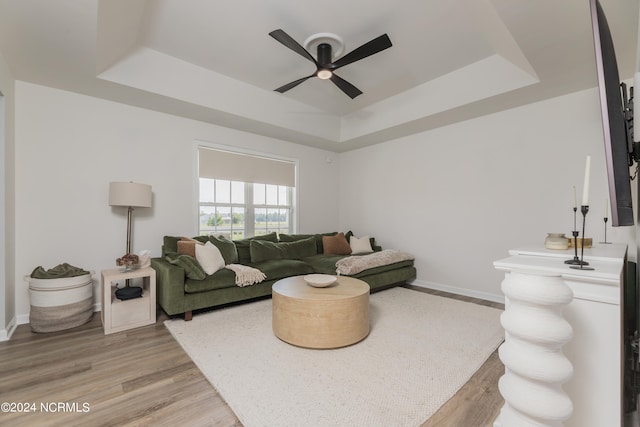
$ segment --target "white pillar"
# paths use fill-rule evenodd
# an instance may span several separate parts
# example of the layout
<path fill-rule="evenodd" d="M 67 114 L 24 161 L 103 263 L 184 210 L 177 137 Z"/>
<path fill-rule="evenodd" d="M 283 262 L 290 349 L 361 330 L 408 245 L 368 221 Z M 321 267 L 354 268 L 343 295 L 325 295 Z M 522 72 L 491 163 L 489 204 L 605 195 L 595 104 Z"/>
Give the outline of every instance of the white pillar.
<path fill-rule="evenodd" d="M 572 402 L 562 388 L 562 384 L 572 377 L 573 371 L 571 363 L 562 352 L 562 346 L 572 339 L 572 327 L 564 318 L 561 310 L 572 301 L 573 293 L 559 275 L 544 275 L 513 271 L 507 275 L 502 284 L 502 290 L 506 297 L 505 311 L 501 317 L 501 323 L 505 330 L 505 342 L 499 347 L 499 356 L 505 367 L 505 373 L 499 380 L 499 391 L 506 401 L 493 427 L 559 427 L 572 414 L 573 408 Z"/>

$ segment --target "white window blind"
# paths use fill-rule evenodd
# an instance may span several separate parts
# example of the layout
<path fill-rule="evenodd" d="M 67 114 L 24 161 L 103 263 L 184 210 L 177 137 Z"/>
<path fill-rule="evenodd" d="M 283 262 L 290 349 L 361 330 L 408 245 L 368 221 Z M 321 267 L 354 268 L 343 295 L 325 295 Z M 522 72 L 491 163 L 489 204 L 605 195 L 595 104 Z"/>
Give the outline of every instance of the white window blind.
<path fill-rule="evenodd" d="M 231 152 L 208 148 L 198 147 L 198 174 L 200 178 L 221 179 L 232 181 L 278 185 L 290 187 L 295 187 L 295 163 L 281 160 Z"/>

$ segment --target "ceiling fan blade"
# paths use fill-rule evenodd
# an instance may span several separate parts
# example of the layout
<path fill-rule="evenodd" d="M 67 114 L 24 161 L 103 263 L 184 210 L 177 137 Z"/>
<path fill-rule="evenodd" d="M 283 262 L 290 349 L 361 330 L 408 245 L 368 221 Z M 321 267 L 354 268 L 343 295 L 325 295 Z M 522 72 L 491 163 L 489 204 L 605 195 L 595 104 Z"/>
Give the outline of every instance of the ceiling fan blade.
<path fill-rule="evenodd" d="M 357 88 L 350 83 L 335 74 L 331 75 L 330 80 L 339 88 L 352 99 L 353 99 L 363 93 Z"/>
<path fill-rule="evenodd" d="M 384 34 L 368 42 L 335 61 L 332 68 L 336 69 L 375 54 L 392 46 L 392 44 L 387 34 Z"/>
<path fill-rule="evenodd" d="M 312 74 L 312 75 L 296 80 L 280 87 L 274 90 L 280 93 L 283 93 L 295 87 L 308 79 L 312 77 L 315 77 L 315 74 Z"/>
<path fill-rule="evenodd" d="M 270 37 L 271 36 L 285 46 L 309 60 L 318 66 L 316 59 L 303 47 L 285 32 L 281 29 L 277 29 L 269 33 Z"/>

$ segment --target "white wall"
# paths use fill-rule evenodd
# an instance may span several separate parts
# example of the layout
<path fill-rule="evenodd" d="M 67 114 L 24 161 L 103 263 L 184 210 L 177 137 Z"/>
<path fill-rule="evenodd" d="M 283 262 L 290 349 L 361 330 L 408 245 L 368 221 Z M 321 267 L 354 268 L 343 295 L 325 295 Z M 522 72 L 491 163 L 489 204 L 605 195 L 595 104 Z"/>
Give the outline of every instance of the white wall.
<path fill-rule="evenodd" d="M 38 266 L 50 269 L 63 261 L 95 272 L 93 290 L 98 291 L 100 269 L 115 268 L 115 259 L 124 253 L 126 236 L 126 211 L 108 206 L 108 182 L 113 181 L 134 181 L 152 185 L 154 195 L 153 208 L 134 211 L 133 252 L 150 249 L 153 256 L 159 256 L 163 235 L 194 235 L 196 231 L 194 192 L 194 140 L 230 145 L 263 153 L 269 153 L 299 160 L 299 232 L 334 230 L 338 220 L 338 176 L 339 160 L 333 153 L 156 112 L 19 81 L 16 85 L 16 245 L 15 278 L 17 283 L 16 308 L 20 323 L 26 322 L 29 309 L 28 284 L 22 279 Z"/>
<path fill-rule="evenodd" d="M 495 300 L 502 300 L 500 285 L 503 275 L 492 268 L 493 261 L 506 257 L 509 248 L 543 244 L 547 232 L 563 232 L 570 236 L 573 228 L 573 186 L 577 186 L 578 206 L 581 202 L 586 155 L 592 155 L 590 203 L 586 234 L 598 242 L 604 238 L 603 222 L 605 201 L 608 196 L 601 123 L 597 91 L 593 89 L 526 106 L 346 153 L 341 156 L 340 226 L 353 228 L 356 235 L 373 234 L 383 247 L 400 249 L 415 254 L 418 273 L 417 284 Z M 607 240 L 628 243 L 635 260 L 635 227 L 608 229 Z"/>
<path fill-rule="evenodd" d="M 40 265 L 48 269 L 64 261 L 96 272 L 113 266 L 114 260 L 124 252 L 126 214 L 107 205 L 108 182 L 119 180 L 131 180 L 153 185 L 154 208 L 135 211 L 133 245 L 136 252 L 146 248 L 158 256 L 163 234 L 194 235 L 193 198 L 193 140 L 201 140 L 299 159 L 299 233 L 351 229 L 358 235 L 371 234 L 385 247 L 409 251 L 416 256 L 418 284 L 501 301 L 500 283 L 503 276 L 492 268 L 493 261 L 505 257 L 509 248 L 542 244 L 547 232 L 571 232 L 574 184 L 580 201 L 586 154 L 592 154 L 591 209 L 587 224 L 587 235 L 602 241 L 604 204 L 607 197 L 604 152 L 596 89 L 585 91 L 342 154 L 328 152 L 125 105 L 22 82 L 16 82 L 16 189 L 15 252 L 16 310 L 20 322 L 28 321 L 28 285 L 22 278 Z M 608 240 L 627 242 L 634 253 L 634 227 L 608 230 Z"/>
<path fill-rule="evenodd" d="M 14 257 L 14 187 L 14 80 L 3 56 L 0 53 L 0 163 L 1 167 L 0 178 L 0 323 L 0 341 L 7 339 L 15 327 L 15 289 L 13 261 Z"/>

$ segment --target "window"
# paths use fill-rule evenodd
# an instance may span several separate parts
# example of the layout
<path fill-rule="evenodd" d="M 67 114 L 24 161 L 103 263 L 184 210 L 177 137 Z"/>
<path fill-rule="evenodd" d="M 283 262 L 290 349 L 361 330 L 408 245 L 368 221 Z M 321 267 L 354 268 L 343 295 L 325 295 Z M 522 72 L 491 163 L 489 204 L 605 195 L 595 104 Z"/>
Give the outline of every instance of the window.
<path fill-rule="evenodd" d="M 199 220 L 199 235 L 224 234 L 237 239 L 270 233 L 275 231 L 281 233 L 293 233 L 294 194 L 295 186 L 285 184 L 295 184 L 295 164 L 291 162 L 217 150 L 200 146 L 198 150 Z"/>
<path fill-rule="evenodd" d="M 267 234 L 274 231 L 281 233 L 291 233 L 291 206 L 289 202 L 291 199 L 291 187 L 256 183 L 252 185 L 253 199 L 254 225 L 254 235 L 258 235 Z"/>
<path fill-rule="evenodd" d="M 232 238 L 243 238 L 245 235 L 245 183 L 234 181 L 199 178 L 200 191 L 199 204 L 199 235 L 207 235 L 216 233 L 227 234 Z"/>

